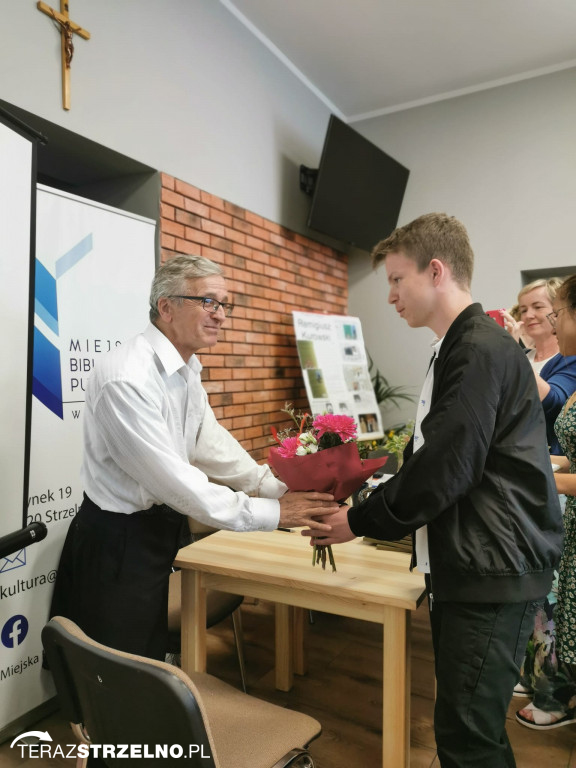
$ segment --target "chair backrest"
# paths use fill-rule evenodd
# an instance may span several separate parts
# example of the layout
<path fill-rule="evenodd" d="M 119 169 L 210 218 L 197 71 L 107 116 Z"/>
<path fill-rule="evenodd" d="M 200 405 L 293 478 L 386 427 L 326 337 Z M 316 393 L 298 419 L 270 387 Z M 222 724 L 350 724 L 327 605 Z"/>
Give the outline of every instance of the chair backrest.
<path fill-rule="evenodd" d="M 181 670 L 165 663 L 114 650 L 93 641 L 68 619 L 54 616 L 42 630 L 42 640 L 65 718 L 84 727 L 93 745 L 142 745 L 141 755 L 145 755 L 145 744 L 151 759 L 141 756 L 103 758 L 107 765 L 141 768 L 149 764 L 157 766 L 161 756 L 163 765 L 182 765 L 179 748 L 185 751 L 187 768 L 218 768 L 219 764 L 215 753 L 209 724 L 205 720 L 200 696 L 195 695 L 195 685 Z"/>

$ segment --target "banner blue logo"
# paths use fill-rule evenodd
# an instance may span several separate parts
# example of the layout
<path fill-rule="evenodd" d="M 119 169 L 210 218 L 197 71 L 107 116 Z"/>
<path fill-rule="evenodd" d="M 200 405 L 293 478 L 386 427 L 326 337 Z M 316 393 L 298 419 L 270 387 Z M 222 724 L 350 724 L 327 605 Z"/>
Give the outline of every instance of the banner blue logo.
<path fill-rule="evenodd" d="M 26 565 L 26 549 L 22 548 L 17 552 L 3 558 L 0 558 L 0 574 Z"/>
<path fill-rule="evenodd" d="M 18 646 L 23 642 L 27 635 L 29 627 L 28 621 L 24 615 L 15 615 L 7 620 L 4 625 L 0 634 L 0 638 L 3 645 L 7 648 L 13 648 Z"/>
<path fill-rule="evenodd" d="M 58 258 L 55 264 L 55 278 L 37 258 L 35 266 L 35 313 L 58 338 L 59 334 L 57 286 L 57 280 L 74 266 L 93 249 L 92 233 L 81 240 L 71 249 Z M 60 350 L 42 332 L 35 324 L 34 331 L 33 354 L 33 395 L 58 417 L 63 419 L 62 379 Z"/>

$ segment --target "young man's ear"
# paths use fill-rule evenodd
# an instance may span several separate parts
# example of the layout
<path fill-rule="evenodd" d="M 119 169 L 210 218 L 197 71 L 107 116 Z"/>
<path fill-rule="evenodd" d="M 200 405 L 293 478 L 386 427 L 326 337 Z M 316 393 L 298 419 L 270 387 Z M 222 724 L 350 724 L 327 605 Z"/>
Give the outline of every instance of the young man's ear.
<path fill-rule="evenodd" d="M 442 277 L 445 273 L 445 266 L 443 262 L 438 259 L 433 259 L 430 261 L 429 268 L 430 272 L 434 285 L 437 285 Z"/>

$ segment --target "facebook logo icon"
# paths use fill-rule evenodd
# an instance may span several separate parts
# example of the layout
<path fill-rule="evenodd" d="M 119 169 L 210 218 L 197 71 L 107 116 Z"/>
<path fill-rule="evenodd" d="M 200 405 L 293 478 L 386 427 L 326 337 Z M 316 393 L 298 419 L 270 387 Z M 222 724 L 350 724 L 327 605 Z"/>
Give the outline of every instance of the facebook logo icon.
<path fill-rule="evenodd" d="M 29 626 L 28 622 L 25 616 L 21 615 L 15 615 L 6 621 L 2 629 L 0 637 L 3 645 L 8 648 L 13 648 L 21 644 L 27 635 Z"/>

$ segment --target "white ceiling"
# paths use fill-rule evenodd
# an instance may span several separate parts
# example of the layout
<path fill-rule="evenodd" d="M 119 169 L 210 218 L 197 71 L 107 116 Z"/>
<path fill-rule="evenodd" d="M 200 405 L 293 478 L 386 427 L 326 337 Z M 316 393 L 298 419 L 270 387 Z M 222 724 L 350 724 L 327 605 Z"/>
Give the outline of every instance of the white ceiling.
<path fill-rule="evenodd" d="M 336 114 L 348 123 L 576 66 L 576 0 L 220 0 L 224 6 L 267 46 Z"/>

